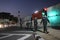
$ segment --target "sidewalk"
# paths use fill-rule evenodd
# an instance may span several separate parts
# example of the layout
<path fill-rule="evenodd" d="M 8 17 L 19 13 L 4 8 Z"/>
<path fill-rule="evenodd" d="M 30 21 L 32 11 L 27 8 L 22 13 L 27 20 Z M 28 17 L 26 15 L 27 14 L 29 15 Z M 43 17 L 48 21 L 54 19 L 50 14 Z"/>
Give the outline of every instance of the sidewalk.
<path fill-rule="evenodd" d="M 37 31 L 36 33 L 42 37 L 46 40 L 60 40 L 60 30 L 52 29 L 53 28 L 48 28 L 49 34 L 47 34 Z M 38 29 L 41 30 L 43 31 L 43 29 Z"/>

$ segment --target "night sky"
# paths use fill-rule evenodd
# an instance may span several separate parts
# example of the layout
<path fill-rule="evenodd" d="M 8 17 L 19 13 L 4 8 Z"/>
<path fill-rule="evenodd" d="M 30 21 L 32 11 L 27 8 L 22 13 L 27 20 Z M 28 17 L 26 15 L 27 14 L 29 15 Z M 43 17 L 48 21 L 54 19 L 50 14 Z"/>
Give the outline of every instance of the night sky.
<path fill-rule="evenodd" d="M 53 5 L 58 4 L 60 3 L 60 0 L 0 0 L 0 12 L 8 12 L 16 16 L 18 15 L 18 11 L 20 11 L 20 13 L 21 17 L 30 16 L 34 11 L 39 10 L 40 10 L 45 7 L 49 7 Z"/>

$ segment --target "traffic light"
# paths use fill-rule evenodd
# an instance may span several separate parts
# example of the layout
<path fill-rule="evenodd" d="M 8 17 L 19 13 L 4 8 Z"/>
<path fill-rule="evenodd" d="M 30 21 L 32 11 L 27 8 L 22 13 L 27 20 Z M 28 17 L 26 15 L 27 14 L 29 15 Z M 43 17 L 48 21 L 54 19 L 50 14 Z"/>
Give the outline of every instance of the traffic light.
<path fill-rule="evenodd" d="M 47 11 L 47 8 L 44 8 L 45 11 Z"/>
<path fill-rule="evenodd" d="M 43 8 L 42 11 L 42 16 L 46 16 L 45 15 L 47 16 L 47 8 Z"/>

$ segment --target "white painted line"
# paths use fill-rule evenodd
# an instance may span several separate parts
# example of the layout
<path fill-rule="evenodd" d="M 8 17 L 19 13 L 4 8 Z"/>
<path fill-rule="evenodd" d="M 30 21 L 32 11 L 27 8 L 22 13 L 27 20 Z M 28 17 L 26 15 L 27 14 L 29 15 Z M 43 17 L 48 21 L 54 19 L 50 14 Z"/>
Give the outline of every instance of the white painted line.
<path fill-rule="evenodd" d="M 12 31 L 15 32 L 34 32 L 32 31 Z"/>
<path fill-rule="evenodd" d="M 6 38 L 11 36 L 13 35 L 10 35 L 6 36 L 0 37 L 0 39 Z"/>
<path fill-rule="evenodd" d="M 25 36 L 16 40 L 24 40 L 30 37 L 31 36 L 33 35 L 31 34 L 15 34 L 3 33 L 5 35 L 6 34 L 10 34 L 8 36 L 0 37 L 0 39 L 6 38 L 14 35 L 23 35 Z"/>
<path fill-rule="evenodd" d="M 31 34 L 9 34 L 12 35 L 33 35 Z"/>
<path fill-rule="evenodd" d="M 24 40 L 30 37 L 31 36 L 33 36 L 28 34 L 23 37 L 16 40 Z"/>

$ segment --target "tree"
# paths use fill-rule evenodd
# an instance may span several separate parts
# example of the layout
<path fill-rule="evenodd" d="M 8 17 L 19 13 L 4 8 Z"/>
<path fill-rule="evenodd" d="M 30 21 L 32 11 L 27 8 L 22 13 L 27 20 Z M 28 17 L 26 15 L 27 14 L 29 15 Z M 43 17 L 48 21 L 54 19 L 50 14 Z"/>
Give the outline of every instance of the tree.
<path fill-rule="evenodd" d="M 0 12 L 0 19 L 9 19 L 7 20 L 12 21 L 16 23 L 18 22 L 18 18 L 13 16 L 13 15 L 10 14 L 12 13 L 4 12 Z"/>

